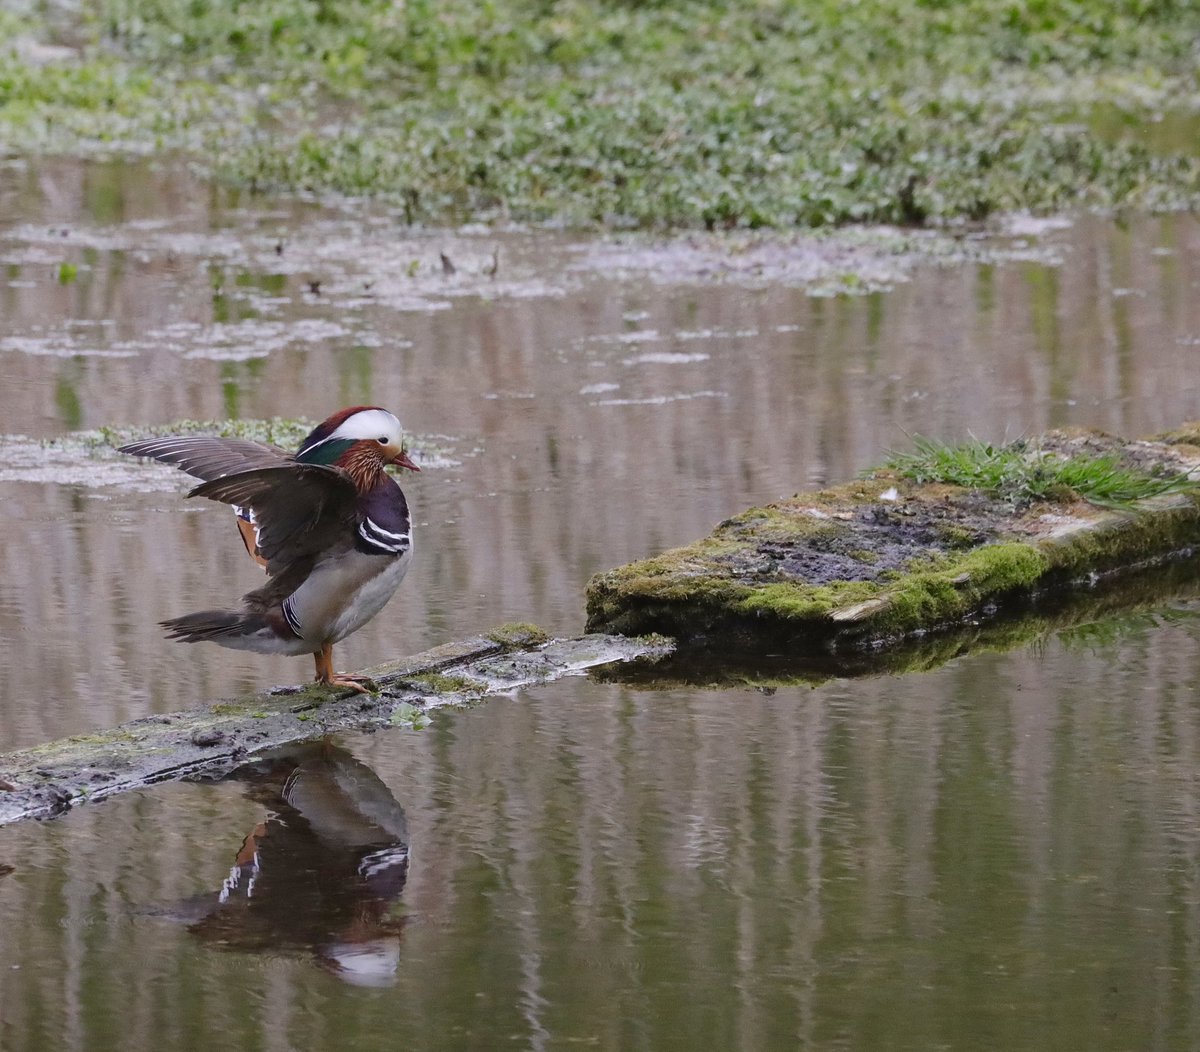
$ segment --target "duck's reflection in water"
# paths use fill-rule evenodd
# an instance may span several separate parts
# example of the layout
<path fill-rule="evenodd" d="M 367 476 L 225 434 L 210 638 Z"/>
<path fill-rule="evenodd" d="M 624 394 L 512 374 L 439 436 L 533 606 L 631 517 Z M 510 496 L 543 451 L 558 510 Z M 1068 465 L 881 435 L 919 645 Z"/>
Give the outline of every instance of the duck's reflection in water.
<path fill-rule="evenodd" d="M 404 921 L 400 899 L 408 876 L 409 842 L 406 815 L 387 787 L 371 769 L 337 746 L 323 742 L 289 747 L 258 760 L 228 776 L 247 784 L 247 794 L 267 807 L 266 817 L 246 836 L 220 892 L 190 901 L 186 910 L 190 933 L 225 948 L 263 952 L 311 952 L 320 964 L 350 983 L 383 986 L 395 980 Z"/>

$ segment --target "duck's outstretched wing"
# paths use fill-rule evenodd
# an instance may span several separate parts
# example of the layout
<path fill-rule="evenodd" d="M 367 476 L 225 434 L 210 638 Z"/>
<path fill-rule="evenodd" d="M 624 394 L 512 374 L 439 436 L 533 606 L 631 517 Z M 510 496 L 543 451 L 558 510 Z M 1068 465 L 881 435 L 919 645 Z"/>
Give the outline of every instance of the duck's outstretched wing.
<path fill-rule="evenodd" d="M 202 436 L 171 436 L 130 443 L 119 448 L 122 453 L 152 458 L 173 465 L 203 481 L 190 494 L 233 505 L 239 514 L 239 528 L 248 550 L 274 577 L 295 564 L 310 566 L 315 555 L 352 537 L 356 521 L 356 490 L 348 474 L 336 468 L 298 463 L 292 455 L 281 449 L 249 440 Z"/>
<path fill-rule="evenodd" d="M 191 491 L 188 496 L 201 496 L 251 511 L 257 532 L 257 553 L 265 563 L 268 574 L 276 576 L 296 564 L 310 565 L 316 555 L 340 545 L 352 543 L 357 523 L 357 491 L 349 475 L 340 469 L 321 465 L 289 462 L 224 475 L 205 482 Z"/>
<path fill-rule="evenodd" d="M 120 452 L 136 456 L 152 458 L 173 465 L 202 480 L 209 481 L 235 473 L 290 464 L 295 460 L 290 454 L 280 448 L 244 439 L 223 438 L 212 436 L 169 436 L 161 438 L 138 441 L 118 447 Z"/>

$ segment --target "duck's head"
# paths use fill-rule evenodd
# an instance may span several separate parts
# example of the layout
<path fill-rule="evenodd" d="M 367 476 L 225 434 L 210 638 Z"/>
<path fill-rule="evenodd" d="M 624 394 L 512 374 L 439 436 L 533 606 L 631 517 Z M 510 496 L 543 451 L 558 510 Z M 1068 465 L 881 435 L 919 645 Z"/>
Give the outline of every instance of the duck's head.
<path fill-rule="evenodd" d="M 336 466 L 348 471 L 358 481 L 372 480 L 387 464 L 415 471 L 421 470 L 408 456 L 404 447 L 402 426 L 395 415 L 379 407 L 371 406 L 357 406 L 338 411 L 313 429 L 301 445 L 295 457 L 300 462 Z"/>

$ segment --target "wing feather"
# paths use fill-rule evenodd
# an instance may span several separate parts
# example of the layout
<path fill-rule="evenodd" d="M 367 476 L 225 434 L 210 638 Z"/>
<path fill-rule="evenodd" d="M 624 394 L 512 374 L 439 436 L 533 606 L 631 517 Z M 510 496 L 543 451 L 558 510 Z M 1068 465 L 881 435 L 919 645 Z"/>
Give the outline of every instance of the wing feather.
<path fill-rule="evenodd" d="M 188 494 L 252 510 L 257 531 L 257 551 L 252 550 L 249 540 L 242 534 L 247 547 L 273 578 L 283 574 L 289 582 L 306 577 L 317 554 L 341 543 L 352 543 L 357 519 L 357 493 L 351 477 L 339 468 L 299 463 L 283 449 L 247 440 L 209 436 L 171 436 L 129 443 L 119 451 L 136 456 L 148 457 L 173 465 L 203 481 Z M 268 588 L 274 595 L 281 583 L 274 580 Z"/>
<path fill-rule="evenodd" d="M 284 450 L 249 440 L 208 436 L 171 436 L 162 438 L 139 441 L 120 446 L 118 451 L 136 456 L 149 457 L 174 466 L 206 482 L 235 473 L 293 463 L 295 459 Z"/>
<path fill-rule="evenodd" d="M 258 528 L 258 554 L 265 560 L 268 574 L 275 576 L 299 560 L 306 560 L 336 545 L 352 543 L 354 529 L 357 523 L 357 491 L 349 475 L 338 468 L 289 461 L 283 464 L 230 474 L 206 481 L 188 494 L 253 510 Z"/>

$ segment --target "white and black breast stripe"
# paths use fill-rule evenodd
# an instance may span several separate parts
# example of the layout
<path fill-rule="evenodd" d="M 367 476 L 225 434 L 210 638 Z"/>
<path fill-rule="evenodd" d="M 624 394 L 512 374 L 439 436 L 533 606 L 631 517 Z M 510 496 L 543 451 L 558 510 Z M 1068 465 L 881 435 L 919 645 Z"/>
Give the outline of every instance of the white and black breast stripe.
<path fill-rule="evenodd" d="M 411 543 L 411 537 L 409 532 L 397 533 L 385 529 L 366 516 L 358 529 L 358 536 L 368 545 L 377 550 L 391 554 L 400 554 L 409 548 Z"/>
<path fill-rule="evenodd" d="M 302 623 L 294 611 L 293 602 L 294 596 L 289 596 L 282 601 L 282 609 L 285 620 L 297 637 L 302 636 Z"/>

